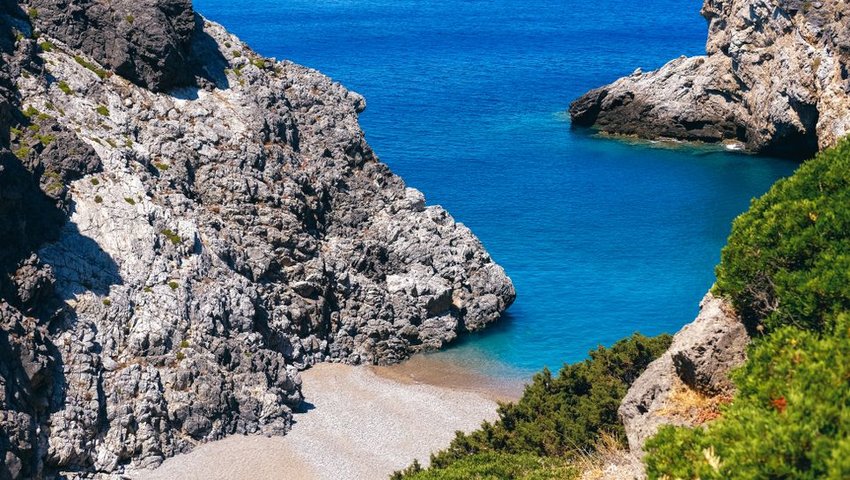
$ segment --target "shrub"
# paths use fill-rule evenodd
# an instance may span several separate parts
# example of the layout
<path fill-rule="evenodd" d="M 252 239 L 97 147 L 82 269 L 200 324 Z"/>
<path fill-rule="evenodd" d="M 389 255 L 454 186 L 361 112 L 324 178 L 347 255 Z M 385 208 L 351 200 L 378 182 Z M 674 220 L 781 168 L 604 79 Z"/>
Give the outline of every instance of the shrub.
<path fill-rule="evenodd" d="M 90 180 L 90 182 L 93 186 L 97 186 L 101 183 L 100 182 L 96 177 L 92 177 Z"/>
<path fill-rule="evenodd" d="M 99 204 L 103 202 L 103 198 L 101 196 L 97 195 L 94 198 L 95 203 Z"/>
<path fill-rule="evenodd" d="M 515 455 L 489 452 L 466 457 L 448 466 L 426 470 L 422 470 L 417 463 L 403 472 L 396 472 L 391 478 L 395 480 L 400 480 L 406 478 L 418 480 L 465 480 L 469 479 L 492 480 L 514 479 L 557 480 L 566 480 L 578 478 L 578 471 L 562 459 L 544 458 L 529 454 Z"/>
<path fill-rule="evenodd" d="M 618 342 L 608 349 L 601 347 L 590 352 L 589 359 L 572 365 L 565 365 L 556 377 L 547 368 L 535 375 L 519 402 L 499 405 L 499 419 L 493 423 L 485 422 L 480 429 L 469 434 L 458 432 L 449 447 L 431 457 L 432 469 L 450 469 L 455 463 L 476 455 L 489 452 L 497 455 L 529 454 L 540 457 L 560 457 L 566 460 L 594 449 L 603 434 L 609 434 L 620 439 L 625 435 L 617 414 L 617 409 L 628 388 L 650 363 L 669 347 L 672 338 L 668 335 L 651 338 L 637 334 Z"/>
<path fill-rule="evenodd" d="M 34 107 L 35 106 L 30 105 L 22 112 L 25 117 L 29 119 L 36 117 L 40 114 L 39 110 Z"/>
<path fill-rule="evenodd" d="M 162 229 L 161 234 L 165 236 L 171 243 L 175 245 L 179 245 L 183 241 L 181 237 L 177 234 L 169 229 Z"/>
<path fill-rule="evenodd" d="M 850 185 L 850 140 L 844 140 L 837 146 L 824 152 L 802 165 L 792 177 L 780 181 L 763 197 L 752 202 L 750 210 L 735 220 L 728 244 L 723 250 L 721 263 L 717 269 L 717 291 L 730 297 L 750 327 L 757 328 L 763 325 L 768 331 L 784 325 L 795 325 L 802 328 L 820 330 L 828 326 L 828 319 L 850 308 Z"/>
<path fill-rule="evenodd" d="M 39 43 L 39 46 L 43 52 L 52 52 L 54 48 L 54 46 L 51 42 L 47 41 L 42 41 L 44 42 Z"/>
<path fill-rule="evenodd" d="M 104 298 L 102 301 L 103 305 L 107 307 L 112 305 L 112 301 L 108 298 Z"/>
<path fill-rule="evenodd" d="M 707 430 L 666 427 L 646 444 L 646 465 L 650 479 L 659 477 L 713 479 L 790 478 L 801 479 L 850 478 L 850 387 L 850 315 L 840 314 L 832 332 L 819 333 L 792 327 L 782 327 L 752 349 L 748 363 L 733 376 L 740 390 L 734 402 L 727 407 L 722 418 L 711 424 Z"/>
<path fill-rule="evenodd" d="M 174 281 L 170 281 L 168 284 L 168 285 L 172 290 L 176 290 L 179 288 L 179 284 L 178 283 Z"/>
<path fill-rule="evenodd" d="M 67 95 L 73 95 L 73 91 L 71 87 L 64 81 L 60 81 L 57 86 L 60 90 L 61 91 Z"/>
<path fill-rule="evenodd" d="M 126 202 L 131 205 L 136 205 L 136 201 L 132 198 L 130 197 L 126 197 L 124 198 L 125 202 Z"/>
<path fill-rule="evenodd" d="M 77 63 L 95 73 L 99 78 L 104 79 L 108 76 L 108 73 L 104 70 L 100 68 L 96 65 L 86 60 L 80 56 L 75 56 L 74 58 Z"/>
<path fill-rule="evenodd" d="M 107 107 L 102 105 L 100 105 L 96 108 L 96 112 L 101 115 L 104 116 L 108 117 L 110 113 Z"/>
<path fill-rule="evenodd" d="M 22 145 L 17 149 L 13 152 L 16 157 L 22 160 L 24 160 L 28 158 L 32 150 L 28 147 L 24 145 Z"/>

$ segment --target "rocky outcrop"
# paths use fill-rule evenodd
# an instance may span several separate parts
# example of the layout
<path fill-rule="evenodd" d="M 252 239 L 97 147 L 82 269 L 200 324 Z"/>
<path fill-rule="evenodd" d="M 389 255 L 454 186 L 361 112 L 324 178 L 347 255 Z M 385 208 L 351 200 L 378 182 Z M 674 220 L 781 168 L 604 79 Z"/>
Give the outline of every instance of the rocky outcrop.
<path fill-rule="evenodd" d="M 439 348 L 463 333 L 493 323 L 515 298 L 511 282 L 470 231 L 438 206 L 427 206 L 421 192 L 408 188 L 379 161 L 366 143 L 356 117 L 365 107 L 364 99 L 311 69 L 260 57 L 224 29 L 195 15 L 186 2 L 34 2 L 26 4 L 3 3 L 0 81 L 3 93 L 0 186 L 0 409 L 0 477 L 31 478 L 63 472 L 72 477 L 100 475 L 153 466 L 197 444 L 235 433 L 284 434 L 302 400 L 299 371 L 318 362 L 393 363 L 422 350 Z M 192 81 L 179 76 L 191 70 Z"/>
<path fill-rule="evenodd" d="M 632 384 L 619 409 L 619 414 L 625 428 L 630 448 L 633 453 L 641 455 L 645 440 L 656 433 L 659 427 L 667 424 L 692 426 L 711 419 L 716 414 L 715 407 L 731 398 L 734 388 L 729 379 L 729 371 L 745 362 L 749 337 L 744 325 L 727 302 L 708 293 L 701 303 L 699 316 L 675 335 L 669 350 L 649 365 L 642 375 Z"/>
<path fill-rule="evenodd" d="M 69 48 L 94 60 L 108 70 L 113 71 L 138 85 L 157 91 L 192 84 L 194 77 L 190 55 L 192 40 L 195 32 L 196 18 L 190 0 L 119 0 L 107 2 L 96 0 L 30 0 L 27 5 L 27 12 L 33 24 L 43 33 L 64 43 Z"/>
<path fill-rule="evenodd" d="M 574 102 L 569 109 L 575 126 L 594 126 L 604 132 L 654 139 L 665 138 L 707 142 L 722 142 L 754 152 L 802 158 L 833 144 L 850 131 L 850 32 L 850 6 L 845 2 L 814 2 L 799 0 L 706 0 L 701 11 L 710 24 L 705 56 L 676 59 L 656 71 L 645 73 L 640 70 L 607 86 L 591 91 Z"/>

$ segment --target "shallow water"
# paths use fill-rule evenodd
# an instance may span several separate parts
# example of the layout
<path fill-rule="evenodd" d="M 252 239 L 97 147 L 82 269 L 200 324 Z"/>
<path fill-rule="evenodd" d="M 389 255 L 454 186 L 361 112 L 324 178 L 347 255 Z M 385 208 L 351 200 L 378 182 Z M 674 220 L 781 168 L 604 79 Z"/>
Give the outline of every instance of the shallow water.
<path fill-rule="evenodd" d="M 792 162 L 703 149 L 655 147 L 649 144 L 596 138 L 586 132 L 571 130 L 565 108 L 579 94 L 640 68 L 652 69 L 679 55 L 702 54 L 707 26 L 698 13 L 701 0 L 601 1 L 549 0 L 327 0 L 256 1 L 194 0 L 198 11 L 226 26 L 261 53 L 316 68 L 366 97 L 368 106 L 360 119 L 373 148 L 408 184 L 423 191 L 429 203 L 442 205 L 479 236 L 496 261 L 503 265 L 517 287 L 518 299 L 502 323 L 436 355 L 496 377 L 522 377 L 545 366 L 554 367 L 584 358 L 591 347 L 610 344 L 636 330 L 649 335 L 675 331 L 694 317 L 699 301 L 714 281 L 713 269 L 734 217 L 746 209 L 749 201 L 795 168 Z"/>

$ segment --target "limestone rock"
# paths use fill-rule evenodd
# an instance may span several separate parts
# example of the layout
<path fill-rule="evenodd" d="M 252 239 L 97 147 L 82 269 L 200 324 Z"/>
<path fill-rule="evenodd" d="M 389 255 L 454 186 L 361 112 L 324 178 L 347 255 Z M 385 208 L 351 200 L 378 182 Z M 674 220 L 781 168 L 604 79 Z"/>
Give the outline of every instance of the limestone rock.
<path fill-rule="evenodd" d="M 850 69 L 850 6 L 845 2 L 807 2 L 796 0 L 706 0 L 701 11 L 710 24 L 705 56 L 675 59 L 656 71 L 644 73 L 638 71 L 609 85 L 589 92 L 571 104 L 570 111 L 574 126 L 594 126 L 604 132 L 654 139 L 665 138 L 709 142 L 722 142 L 754 152 L 795 157 L 808 157 L 818 149 L 832 145 L 850 130 Z"/>
<path fill-rule="evenodd" d="M 733 387 L 728 378 L 729 371 L 745 362 L 749 338 L 743 324 L 725 300 L 715 297 L 709 292 L 701 303 L 699 316 L 675 335 L 669 350 L 649 365 L 642 375 L 633 383 L 622 402 L 618 412 L 625 428 L 631 452 L 641 455 L 645 440 L 656 433 L 660 425 L 694 425 L 690 419 L 678 414 L 680 410 L 675 397 L 676 390 L 681 384 L 703 396 L 731 395 Z"/>
<path fill-rule="evenodd" d="M 155 467 L 168 457 L 230 434 L 284 435 L 292 426 L 292 411 L 302 403 L 300 370 L 322 361 L 386 364 L 399 361 L 419 351 L 441 347 L 465 332 L 482 328 L 497 319 L 516 297 L 512 283 L 471 232 L 394 175 L 366 144 L 356 116 L 366 107 L 364 99 L 312 69 L 261 57 L 221 27 L 194 14 L 188 1 L 32 0 L 0 14 L 0 272 L 0 341 L 0 356 L 0 456 L 11 479 L 58 474 L 106 478 L 128 470 Z M 42 47 L 28 37 L 33 23 Z M 188 81 L 181 71 L 203 78 Z"/>

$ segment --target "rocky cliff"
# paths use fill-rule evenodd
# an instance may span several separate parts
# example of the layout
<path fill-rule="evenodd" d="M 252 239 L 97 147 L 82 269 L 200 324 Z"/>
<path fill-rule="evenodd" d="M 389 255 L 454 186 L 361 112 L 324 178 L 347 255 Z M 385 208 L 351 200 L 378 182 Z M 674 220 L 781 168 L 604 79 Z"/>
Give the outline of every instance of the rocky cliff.
<path fill-rule="evenodd" d="M 0 359 L 0 478 L 101 475 L 157 465 L 166 457 L 233 433 L 283 434 L 290 428 L 292 410 L 302 403 L 298 371 L 318 362 L 393 363 L 423 349 L 438 348 L 462 334 L 494 322 L 515 298 L 512 283 L 471 232 L 438 206 L 427 207 L 421 193 L 404 185 L 371 151 L 356 120 L 365 100 L 312 69 L 259 56 L 219 26 L 194 13 L 189 0 L 33 0 L 27 3 L 1 0 L 0 19 Z"/>
<path fill-rule="evenodd" d="M 656 71 L 645 73 L 640 70 L 607 86 L 591 91 L 574 102 L 570 108 L 573 125 L 593 126 L 604 132 L 655 139 L 666 138 L 707 142 L 721 142 L 753 152 L 802 158 L 807 158 L 819 148 L 830 146 L 850 130 L 850 4 L 842 1 L 768 0 L 705 0 L 701 14 L 710 22 L 705 56 L 676 59 Z"/>

